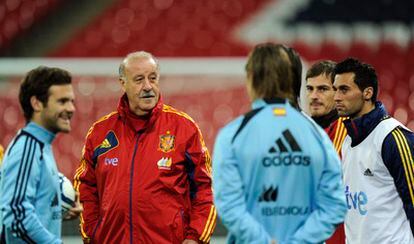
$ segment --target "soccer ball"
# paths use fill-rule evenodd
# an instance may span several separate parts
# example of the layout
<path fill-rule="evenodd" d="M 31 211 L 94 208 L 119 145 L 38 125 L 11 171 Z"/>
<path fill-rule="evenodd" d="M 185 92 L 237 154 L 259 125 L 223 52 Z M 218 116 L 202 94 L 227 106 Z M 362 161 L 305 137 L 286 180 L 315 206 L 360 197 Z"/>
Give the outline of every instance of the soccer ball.
<path fill-rule="evenodd" d="M 66 212 L 74 206 L 75 202 L 75 195 L 76 197 L 75 191 L 71 182 L 68 178 L 67 178 L 61 173 L 59 173 L 59 183 L 61 192 L 62 212 L 63 216 L 65 216 Z"/>

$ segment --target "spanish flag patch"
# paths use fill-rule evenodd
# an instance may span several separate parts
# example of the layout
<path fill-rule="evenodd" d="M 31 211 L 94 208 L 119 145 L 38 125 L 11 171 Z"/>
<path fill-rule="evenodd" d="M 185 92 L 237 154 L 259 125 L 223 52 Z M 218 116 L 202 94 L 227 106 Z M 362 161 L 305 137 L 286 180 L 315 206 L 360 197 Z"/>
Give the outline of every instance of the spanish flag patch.
<path fill-rule="evenodd" d="M 273 114 L 276 116 L 286 116 L 286 109 L 284 108 L 274 108 L 273 110 Z"/>

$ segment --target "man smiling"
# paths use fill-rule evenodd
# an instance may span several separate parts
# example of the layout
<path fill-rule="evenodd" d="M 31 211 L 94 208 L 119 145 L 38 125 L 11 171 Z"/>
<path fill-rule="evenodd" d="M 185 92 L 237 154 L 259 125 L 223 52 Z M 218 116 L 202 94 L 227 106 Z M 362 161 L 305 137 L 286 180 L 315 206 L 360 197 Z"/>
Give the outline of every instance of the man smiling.
<path fill-rule="evenodd" d="M 52 150 L 51 144 L 57 133 L 62 132 L 68 133 L 71 129 L 70 121 L 75 110 L 74 103 L 74 94 L 71 82 L 71 76 L 67 71 L 56 68 L 52 68 L 41 66 L 29 72 L 24 79 L 20 87 L 19 98 L 27 123 L 25 127 L 20 130 L 7 149 L 2 167 L 0 190 L 0 202 L 1 206 L 0 221 L 2 225 L 2 232 L 1 243 L 61 243 L 61 196 L 58 172 Z M 75 218 L 82 210 L 79 201 L 69 212 L 69 218 Z"/>

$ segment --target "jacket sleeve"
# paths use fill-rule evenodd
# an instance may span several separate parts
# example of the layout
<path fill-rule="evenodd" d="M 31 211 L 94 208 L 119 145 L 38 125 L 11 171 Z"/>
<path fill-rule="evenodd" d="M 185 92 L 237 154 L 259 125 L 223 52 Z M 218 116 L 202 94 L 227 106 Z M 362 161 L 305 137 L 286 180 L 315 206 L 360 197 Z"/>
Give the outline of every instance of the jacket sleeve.
<path fill-rule="evenodd" d="M 84 243 L 89 243 L 93 237 L 94 232 L 97 227 L 98 223 L 99 215 L 99 202 L 97 186 L 96 181 L 95 169 L 94 164 L 92 158 L 93 153 L 93 149 L 90 142 L 90 134 L 87 138 L 85 145 L 83 149 L 82 156 L 78 169 L 76 171 L 74 178 L 74 185 L 75 189 L 80 195 L 80 201 L 82 204 L 84 209 L 80 216 L 80 232 Z"/>
<path fill-rule="evenodd" d="M 240 175 L 236 158 L 232 149 L 231 135 L 224 130 L 222 130 L 217 137 L 214 148 L 213 165 L 213 177 L 214 199 L 217 210 L 222 221 L 232 235 L 237 237 L 238 242 L 243 243 L 270 243 L 271 238 L 262 225 L 253 218 L 247 210 L 245 199 L 244 186 Z"/>
<path fill-rule="evenodd" d="M 60 237 L 56 236 L 47 230 L 43 225 L 37 215 L 33 203 L 35 202 L 38 182 L 41 180 L 41 173 L 39 167 L 41 155 L 41 148 L 40 144 L 30 137 L 26 137 L 22 136 L 12 147 L 5 160 L 2 169 L 1 201 L 3 218 L 3 225 L 7 228 L 6 232 L 11 232 L 14 237 L 18 237 L 27 243 L 62 243 Z"/>
<path fill-rule="evenodd" d="M 346 206 L 344 190 L 341 177 L 340 161 L 336 152 L 332 144 L 327 135 L 321 133 L 321 138 L 322 147 L 325 153 L 325 157 L 324 168 L 319 183 L 314 202 L 315 208 L 301 227 L 297 230 L 293 236 L 292 243 L 320 243 L 328 239 L 332 235 L 335 230 L 337 225 L 341 224 L 344 220 L 347 208 Z"/>
<path fill-rule="evenodd" d="M 414 191 L 413 187 L 414 179 L 414 175 L 412 162 L 414 161 L 413 154 L 414 156 L 414 134 L 411 132 L 401 128 L 397 127 L 385 138 L 382 147 L 381 155 L 385 165 L 393 178 L 398 193 L 402 200 L 404 209 L 410 224 L 412 232 L 414 233 Z"/>
<path fill-rule="evenodd" d="M 196 129 L 187 144 L 186 157 L 189 164 L 187 168 L 187 172 L 190 182 L 190 194 L 191 204 L 189 228 L 185 230 L 185 238 L 195 240 L 202 243 L 208 243 L 214 230 L 216 223 L 216 210 L 213 204 L 211 173 L 211 159 L 207 148 L 205 144 L 200 131 L 196 125 Z"/>

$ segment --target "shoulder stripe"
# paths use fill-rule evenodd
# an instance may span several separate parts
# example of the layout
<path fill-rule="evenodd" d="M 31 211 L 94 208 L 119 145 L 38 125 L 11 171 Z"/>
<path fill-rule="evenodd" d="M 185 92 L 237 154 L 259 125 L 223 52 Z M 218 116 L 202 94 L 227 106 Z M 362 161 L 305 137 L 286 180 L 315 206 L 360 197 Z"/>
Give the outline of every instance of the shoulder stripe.
<path fill-rule="evenodd" d="M 115 114 L 119 113 L 117 112 L 119 111 L 116 111 L 112 112 L 104 116 L 99 119 L 94 123 L 93 124 L 89 129 L 85 137 L 86 138 L 91 134 L 95 126 L 96 125 L 101 122 L 106 120 Z"/>
<path fill-rule="evenodd" d="M 347 130 L 344 124 L 343 123 L 343 118 L 340 122 L 341 126 L 341 133 L 339 138 L 338 139 L 337 146 L 337 150 L 340 154 L 342 146 L 342 145 L 345 138 L 347 134 Z"/>
<path fill-rule="evenodd" d="M 213 231 L 216 224 L 216 221 L 217 213 L 214 205 L 212 205 L 210 211 L 207 221 L 207 223 L 199 239 L 200 240 L 204 243 L 208 243 L 209 242 Z"/>
<path fill-rule="evenodd" d="M 340 125 L 340 121 L 337 121 L 337 124 L 335 130 L 335 134 L 333 140 L 333 144 L 335 148 L 336 150 L 337 148 L 336 149 L 338 135 L 339 134 L 341 133 L 339 132 L 341 128 Z"/>
<path fill-rule="evenodd" d="M 205 150 L 204 155 L 205 153 L 205 162 L 206 170 L 209 176 L 211 177 L 212 173 L 212 162 L 210 154 L 208 150 Z M 206 148 L 205 146 L 202 147 Z"/>
<path fill-rule="evenodd" d="M 391 132 L 396 142 L 404 169 L 405 174 L 407 183 L 407 187 L 409 190 L 410 195 L 412 203 L 414 206 L 413 181 L 413 170 L 411 165 L 413 161 L 412 155 L 409 147 L 408 146 L 407 140 L 399 128 L 398 128 Z"/>
<path fill-rule="evenodd" d="M 335 138 L 335 142 L 334 142 L 336 146 L 338 145 L 341 137 L 342 137 L 344 130 L 345 127 L 343 123 L 341 117 L 337 122 L 337 133 Z"/>
<path fill-rule="evenodd" d="M 32 139 L 28 137 L 26 137 L 26 138 L 23 151 L 22 158 L 19 162 L 20 163 L 18 173 L 15 184 L 14 192 L 13 197 L 11 203 L 12 210 L 15 210 L 16 216 L 15 215 L 16 218 L 21 215 L 21 212 L 25 210 L 23 208 L 22 210 L 22 206 L 17 205 L 20 201 L 21 195 L 21 191 L 24 184 L 24 175 L 26 174 L 27 164 L 31 164 L 33 160 L 33 158 L 29 158 L 32 150 L 33 143 L 34 143 Z"/>
<path fill-rule="evenodd" d="M 163 107 L 163 112 L 171 113 L 176 114 L 187 119 L 192 122 L 192 124 L 196 127 L 200 140 L 200 142 L 204 152 L 205 162 L 206 168 L 209 175 L 211 175 L 212 169 L 212 164 L 211 157 L 206 146 L 203 136 L 200 129 L 193 119 L 187 114 L 183 112 L 179 111 L 172 107 L 168 105 L 164 104 Z"/>
<path fill-rule="evenodd" d="M 337 122 L 337 124 L 334 138 L 333 143 L 336 151 L 340 154 L 343 142 L 346 136 L 347 132 L 345 127 L 343 123 L 344 118 L 339 118 Z"/>
<path fill-rule="evenodd" d="M 88 241 L 84 243 L 89 243 L 90 238 L 86 233 L 84 229 L 84 224 L 85 226 L 83 215 L 83 213 L 81 213 L 80 216 L 80 229 L 81 235 L 83 240 L 88 240 Z"/>
<path fill-rule="evenodd" d="M 338 144 L 336 145 L 336 149 L 339 155 L 341 155 L 342 146 L 345 138 L 347 134 L 347 131 L 345 127 L 343 125 L 342 132 L 342 133 L 338 140 Z"/>
<path fill-rule="evenodd" d="M 189 120 L 194 123 L 196 122 L 187 114 L 183 112 L 179 111 L 168 105 L 165 105 L 164 103 L 162 111 L 165 112 L 176 114 Z"/>
<path fill-rule="evenodd" d="M 29 176 L 34 160 L 36 149 L 38 145 L 40 149 L 39 142 L 32 137 L 28 136 L 25 141 L 22 157 L 19 167 L 18 174 L 16 180 L 14 192 L 10 205 L 14 219 L 12 225 L 12 232 L 16 233 L 19 237 L 26 241 L 30 243 L 35 243 L 27 234 L 27 232 L 23 224 L 23 220 L 24 220 L 26 216 L 25 209 L 22 203 L 25 197 L 27 186 L 29 180 Z"/>
<path fill-rule="evenodd" d="M 74 188 L 76 192 L 80 193 L 79 189 L 81 184 L 80 176 L 84 173 L 87 167 L 86 159 L 82 158 L 80 164 L 80 165 L 76 171 L 74 178 Z M 85 225 L 83 217 L 83 213 L 81 213 L 80 216 L 80 230 L 83 240 L 89 240 L 89 236 L 86 234 L 85 229 Z"/>
<path fill-rule="evenodd" d="M 86 162 L 87 161 L 83 158 L 82 157 L 80 164 L 80 165 L 76 171 L 75 175 L 74 176 L 74 188 L 76 192 L 79 192 L 79 188 L 81 184 L 80 176 L 84 173 L 87 167 Z"/>
<path fill-rule="evenodd" d="M 7 154 L 9 155 L 11 153 L 12 149 L 20 138 L 28 137 L 33 139 L 35 141 L 43 148 L 44 143 L 39 140 L 33 135 L 23 130 L 20 130 L 18 133 L 18 134 L 13 140 Z"/>
<path fill-rule="evenodd" d="M 233 137 L 231 142 L 233 143 L 238 135 L 251 119 L 263 109 L 265 107 L 260 107 L 262 108 L 259 108 L 252 110 L 245 114 L 243 119 L 239 127 Z"/>

